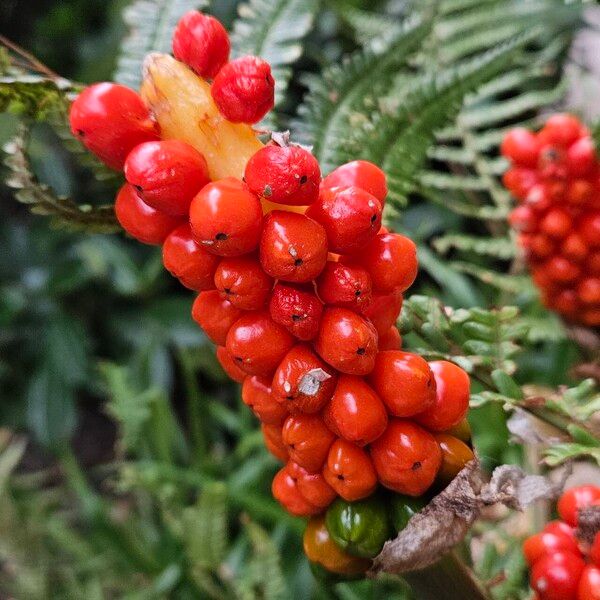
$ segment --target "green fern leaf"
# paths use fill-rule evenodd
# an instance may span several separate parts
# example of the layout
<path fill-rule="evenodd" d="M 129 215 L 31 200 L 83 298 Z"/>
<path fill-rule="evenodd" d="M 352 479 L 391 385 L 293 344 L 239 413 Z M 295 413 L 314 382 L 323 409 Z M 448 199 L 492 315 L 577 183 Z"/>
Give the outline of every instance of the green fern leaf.
<path fill-rule="evenodd" d="M 205 0 L 136 0 L 123 11 L 123 19 L 129 31 L 121 46 L 121 50 L 113 80 L 133 88 L 138 88 L 142 78 L 142 65 L 146 55 L 152 52 L 170 53 L 171 49 L 171 42 L 173 31 L 178 21 L 184 13 L 190 10 L 205 8 L 209 2 Z"/>
<path fill-rule="evenodd" d="M 506 237 L 492 238 L 494 237 L 480 237 L 461 234 L 448 234 L 434 240 L 433 245 L 438 252 L 444 254 L 453 249 L 465 252 L 474 253 L 481 256 L 486 256 L 508 260 L 513 258 L 517 255 L 515 243 L 510 238 Z"/>

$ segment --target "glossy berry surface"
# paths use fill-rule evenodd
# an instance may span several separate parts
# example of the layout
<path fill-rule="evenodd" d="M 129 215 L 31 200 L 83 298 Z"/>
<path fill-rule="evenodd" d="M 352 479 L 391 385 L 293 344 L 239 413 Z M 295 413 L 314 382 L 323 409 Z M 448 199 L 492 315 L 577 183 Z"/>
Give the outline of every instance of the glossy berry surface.
<path fill-rule="evenodd" d="M 320 472 L 327 457 L 331 446 L 335 439 L 334 434 L 328 429 L 320 415 L 296 414 L 288 417 L 284 423 L 282 431 L 282 438 L 287 448 L 289 457 L 296 463 L 311 473 Z"/>
<path fill-rule="evenodd" d="M 307 470 L 291 460 L 287 464 L 288 473 L 294 478 L 298 489 L 304 498 L 310 503 L 322 509 L 326 508 L 336 498 L 337 494 L 326 481 L 321 473 L 311 473 Z"/>
<path fill-rule="evenodd" d="M 252 56 L 243 56 L 232 61 L 223 66 L 214 79 L 211 89 L 212 96 L 219 110 L 225 118 L 232 122 L 253 124 L 261 120 L 274 105 L 274 95 L 275 83 L 271 73 L 270 65 L 262 59 Z"/>
<path fill-rule="evenodd" d="M 577 595 L 580 577 L 585 567 L 585 562 L 581 557 L 571 553 L 555 553 L 543 557 L 535 563 L 531 572 L 530 585 L 540 595 L 543 600 L 578 600 Z"/>
<path fill-rule="evenodd" d="M 557 509 L 561 519 L 571 526 L 576 527 L 578 522 L 578 511 L 582 509 L 595 505 L 600 505 L 600 488 L 592 485 L 582 485 L 584 486 L 575 487 L 568 489 L 561 497 L 557 505 Z"/>
<path fill-rule="evenodd" d="M 380 336 L 388 333 L 390 328 L 395 325 L 401 311 L 403 300 L 403 296 L 400 291 L 395 290 L 390 293 L 383 294 L 374 292 L 371 296 L 369 303 L 362 307 L 361 314 L 370 320 Z"/>
<path fill-rule="evenodd" d="M 212 342 L 219 346 L 225 346 L 228 332 L 232 326 L 243 313 L 234 306 L 226 299 L 223 298 L 218 290 L 203 291 L 198 295 L 192 306 L 192 316 Z"/>
<path fill-rule="evenodd" d="M 173 35 L 172 45 L 174 57 L 185 63 L 199 76 L 210 79 L 214 78 L 222 67 L 226 64 L 229 58 L 230 48 L 229 36 L 220 21 L 211 16 L 192 10 L 184 14 L 179 21 Z"/>
<path fill-rule="evenodd" d="M 269 377 L 253 376 L 246 376 L 243 380 L 241 394 L 242 400 L 253 412 L 261 422 L 270 425 L 277 425 L 281 426 L 289 414 L 285 406 L 275 400 L 271 392 L 271 381 Z"/>
<path fill-rule="evenodd" d="M 436 484 L 442 487 L 449 485 L 465 466 L 475 458 L 473 450 L 464 442 L 454 436 L 444 433 L 439 433 L 434 435 L 442 454 L 442 460 L 441 465 L 436 477 Z"/>
<path fill-rule="evenodd" d="M 307 341 L 313 339 L 317 335 L 323 310 L 323 305 L 310 287 L 302 287 L 291 284 L 277 283 L 273 290 L 269 305 L 270 314 L 274 321 L 282 325 L 291 333 L 300 340 Z"/>
<path fill-rule="evenodd" d="M 584 568 L 579 581 L 577 596 L 577 600 L 600 600 L 600 568 L 593 565 L 589 565 Z"/>
<path fill-rule="evenodd" d="M 328 261 L 317 281 L 317 293 L 320 299 L 327 305 L 349 308 L 359 311 L 370 304 L 372 293 L 371 279 L 366 269 L 357 265 L 345 265 L 339 262 Z"/>
<path fill-rule="evenodd" d="M 543 531 L 528 538 L 523 545 L 523 552 L 529 566 L 533 566 L 538 560 L 547 555 L 553 554 L 557 552 L 570 552 L 575 554 L 579 553 L 578 545 L 576 541 L 573 537 L 557 532 Z"/>
<path fill-rule="evenodd" d="M 248 374 L 241 370 L 225 347 L 220 346 L 217 347 L 216 356 L 220 365 L 228 376 L 233 380 L 239 383 L 243 383 Z"/>
<path fill-rule="evenodd" d="M 272 279 L 263 271 L 257 257 L 246 256 L 223 258 L 219 263 L 214 276 L 214 285 L 221 293 L 222 297 L 230 301 L 232 305 L 239 309 L 251 311 L 263 308 L 268 300 L 273 284 Z"/>
<path fill-rule="evenodd" d="M 355 160 L 340 166 L 333 171 L 322 180 L 322 188 L 344 188 L 354 186 L 363 190 L 372 195 L 383 205 L 387 195 L 387 185 L 385 173 L 381 169 L 371 162 L 364 160 Z"/>
<path fill-rule="evenodd" d="M 289 457 L 288 456 L 287 447 L 283 441 L 282 436 L 282 427 L 278 425 L 271 425 L 263 423 L 261 425 L 261 429 L 267 450 L 276 458 L 282 462 L 287 462 Z"/>
<path fill-rule="evenodd" d="M 287 464 L 275 476 L 272 483 L 272 493 L 275 499 L 279 501 L 286 509 L 290 513 L 296 516 L 309 516 L 321 512 L 321 508 L 316 506 L 308 501 L 299 490 L 297 479 L 290 474 Z"/>

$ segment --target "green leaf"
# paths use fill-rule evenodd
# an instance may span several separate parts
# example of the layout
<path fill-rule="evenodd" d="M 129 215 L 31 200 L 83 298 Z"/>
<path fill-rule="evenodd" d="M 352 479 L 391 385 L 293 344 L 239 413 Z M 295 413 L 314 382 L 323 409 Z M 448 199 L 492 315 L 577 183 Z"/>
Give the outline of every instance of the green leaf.
<path fill-rule="evenodd" d="M 544 462 L 553 468 L 567 461 L 591 457 L 600 466 L 600 448 L 591 446 L 573 443 L 556 444 L 545 451 L 545 457 Z"/>
<path fill-rule="evenodd" d="M 507 260 L 515 257 L 517 253 L 515 243 L 508 237 L 485 237 L 473 236 L 466 234 L 450 234 L 437 238 L 433 242 L 433 247 L 443 255 L 452 249 L 484 256 L 503 259 Z"/>

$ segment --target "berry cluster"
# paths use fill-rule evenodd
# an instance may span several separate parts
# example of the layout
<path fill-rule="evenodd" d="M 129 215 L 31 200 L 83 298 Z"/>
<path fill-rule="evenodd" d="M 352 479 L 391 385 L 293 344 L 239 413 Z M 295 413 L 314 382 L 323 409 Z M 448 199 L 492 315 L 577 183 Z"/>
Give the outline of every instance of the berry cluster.
<path fill-rule="evenodd" d="M 559 500 L 557 508 L 561 520 L 551 522 L 539 533 L 528 538 L 523 545 L 523 550 L 527 563 L 531 569 L 530 584 L 535 591 L 537 600 L 600 600 L 600 532 L 597 533 L 591 545 L 581 542 L 576 536 L 579 510 L 592 506 L 600 506 L 600 487 L 588 485 L 567 490 Z"/>
<path fill-rule="evenodd" d="M 510 215 L 510 223 L 519 233 L 519 244 L 524 248 L 534 281 L 541 291 L 544 304 L 570 321 L 592 326 L 600 326 L 600 168 L 589 130 L 577 119 L 571 115 L 558 114 L 549 118 L 544 126 L 537 134 L 522 128 L 513 129 L 504 137 L 500 152 L 513 163 L 504 175 L 503 182 L 520 204 Z"/>
<path fill-rule="evenodd" d="M 271 483 L 274 496 L 292 515 L 314 517 L 305 536 L 305 550 L 313 562 L 344 576 L 363 571 L 391 534 L 391 523 L 405 523 L 415 499 L 446 486 L 473 456 L 467 421 L 470 380 L 462 368 L 445 361 L 430 362 L 401 349 L 401 336 L 395 325 L 405 292 L 417 276 L 416 246 L 409 238 L 390 232 L 380 224 L 388 187 L 382 170 L 362 159 L 343 165 L 322 179 L 318 161 L 306 148 L 281 140 L 263 146 L 246 126 L 259 120 L 273 106 L 273 82 L 268 64 L 252 56 L 228 62 L 229 42 L 224 28 L 213 18 L 191 11 L 182 18 L 174 34 L 173 51 L 178 61 L 151 58 L 153 69 L 167 65 L 146 87 L 144 98 L 124 87 L 106 82 L 89 87 L 76 99 L 71 110 L 72 131 L 109 166 L 123 170 L 127 182 L 117 195 L 115 210 L 120 223 L 129 234 L 144 243 L 162 245 L 164 265 L 185 286 L 199 293 L 192 307 L 192 316 L 216 346 L 218 360 L 229 376 L 242 384 L 242 399 L 260 420 L 267 449 L 285 464 Z M 183 128 L 174 129 L 188 90 L 177 88 L 173 105 L 165 109 L 173 78 L 192 86 L 207 114 L 186 114 Z M 227 171 L 227 160 L 244 165 L 240 176 L 214 177 Z M 190 144 L 189 129 L 201 122 L 201 138 Z M 207 85 L 203 78 L 213 78 L 210 95 L 200 96 Z M 360 533 L 352 530 L 359 522 L 367 539 L 359 543 Z M 242 160 L 240 149 L 254 146 L 251 155 Z M 396 518 L 389 515 L 387 506 L 395 506 Z"/>

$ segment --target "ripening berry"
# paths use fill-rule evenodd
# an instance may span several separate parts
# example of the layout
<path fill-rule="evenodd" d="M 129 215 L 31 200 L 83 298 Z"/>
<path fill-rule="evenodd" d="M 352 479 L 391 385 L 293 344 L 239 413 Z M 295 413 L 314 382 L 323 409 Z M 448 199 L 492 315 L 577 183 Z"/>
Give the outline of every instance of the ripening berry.
<path fill-rule="evenodd" d="M 214 285 L 221 293 L 222 297 L 227 299 L 236 307 L 243 310 L 257 310 L 263 308 L 267 301 L 273 285 L 272 279 L 263 271 L 257 258 L 253 256 L 240 256 L 220 259 L 214 278 Z"/>
<path fill-rule="evenodd" d="M 206 160 L 194 147 L 178 140 L 163 140 L 140 144 L 130 152 L 125 162 L 124 171 L 127 181 L 135 188 L 146 203 L 156 209 L 171 215 L 187 217 L 192 199 L 210 181 Z"/>
<path fill-rule="evenodd" d="M 297 481 L 289 472 L 286 464 L 275 476 L 272 483 L 272 493 L 274 498 L 281 503 L 284 508 L 291 514 L 297 516 L 309 516 L 320 513 L 322 508 L 314 505 L 307 500 L 302 494 L 298 488 Z"/>
<path fill-rule="evenodd" d="M 228 33 L 217 18 L 192 10 L 185 13 L 179 21 L 173 35 L 172 46 L 175 58 L 185 63 L 199 76 L 209 79 L 214 78 L 222 67 L 228 62 L 230 50 L 230 43 Z"/>
<path fill-rule="evenodd" d="M 325 508 L 330 505 L 337 496 L 336 492 L 326 481 L 321 473 L 311 473 L 296 463 L 291 460 L 287 464 L 288 472 L 296 482 L 297 488 L 304 498 L 310 503 L 320 508 Z"/>
<path fill-rule="evenodd" d="M 260 260 L 263 268 L 271 277 L 285 281 L 299 283 L 307 282 L 316 278 L 322 272 L 327 260 L 327 241 L 325 231 L 320 224 L 304 215 L 296 213 L 283 211 L 273 211 L 265 216 L 262 236 L 260 242 Z"/>
<path fill-rule="evenodd" d="M 567 552 L 558 552 L 543 557 L 535 563 L 531 571 L 530 580 L 531 587 L 540 595 L 543 600 L 577 600 L 577 591 L 581 575 L 585 567 L 585 562 L 580 556 Z"/>
<path fill-rule="evenodd" d="M 418 415 L 416 419 L 420 424 L 429 430 L 439 432 L 444 432 L 459 424 L 465 417 L 468 411 L 470 395 L 470 379 L 468 374 L 458 366 L 448 361 L 433 361 L 428 364 L 435 379 L 435 399 L 433 404 L 426 410 Z"/>
<path fill-rule="evenodd" d="M 366 375 L 372 371 L 375 363 L 375 356 L 377 352 L 377 332 L 371 323 L 349 309 L 339 308 L 327 308 L 323 313 L 320 329 L 315 344 L 315 350 L 329 364 L 343 373 L 354 375 Z"/>
<path fill-rule="evenodd" d="M 582 124 L 577 117 L 567 114 L 558 113 L 550 116 L 547 120 L 544 126 L 538 135 L 542 144 L 552 144 L 564 147 L 568 147 L 580 138 L 588 135 L 588 130 Z"/>
<path fill-rule="evenodd" d="M 110 167 L 116 170 L 122 170 L 127 156 L 138 144 L 159 139 L 158 129 L 142 99 L 136 92 L 122 85 L 111 83 L 98 83 L 85 88 L 75 100 L 71 106 L 69 117 L 72 133 L 93 153 Z"/>
<path fill-rule="evenodd" d="M 162 244 L 170 233 L 183 223 L 181 219 L 160 212 L 144 203 L 132 186 L 125 184 L 120 190 L 117 195 L 114 208 L 117 219 L 127 233 L 142 243 L 156 245 Z"/>
<path fill-rule="evenodd" d="M 225 347 L 218 345 L 216 353 L 217 360 L 227 375 L 233 380 L 239 383 L 243 383 L 247 376 L 247 374 L 239 368 Z"/>
<path fill-rule="evenodd" d="M 401 494 L 415 497 L 420 496 L 430 488 L 435 479 L 442 462 L 442 454 L 439 446 L 432 434 L 410 421 L 401 419 L 391 419 L 385 432 L 371 446 L 370 453 L 380 481 L 384 486 Z"/>
<path fill-rule="evenodd" d="M 189 224 L 185 223 L 170 233 L 163 245 L 163 263 L 166 269 L 187 288 L 198 291 L 214 289 L 214 275 L 219 263 L 219 258 L 212 254 L 196 243 L 193 238 Z"/>
<path fill-rule="evenodd" d="M 582 217 L 578 224 L 578 230 L 581 235 L 590 248 L 594 248 L 595 249 L 600 248 L 600 212 L 593 212 Z"/>
<path fill-rule="evenodd" d="M 475 459 L 473 450 L 464 442 L 457 438 L 446 433 L 439 433 L 434 435 L 442 453 L 442 462 L 435 481 L 437 486 L 445 487 L 451 483 L 455 478 L 465 467 L 470 462 Z"/>
<path fill-rule="evenodd" d="M 328 455 L 329 449 L 336 437 L 326 426 L 321 416 L 312 414 L 299 413 L 288 417 L 283 424 L 282 435 L 283 441 L 286 445 L 290 459 L 310 472 L 315 473 L 320 471 Z"/>
<path fill-rule="evenodd" d="M 416 246 L 413 241 L 406 237 L 398 234 L 389 233 L 376 236 L 360 253 L 352 258 L 367 269 L 370 274 L 374 291 L 384 293 L 403 292 L 409 288 L 415 280 L 418 269 Z"/>
<path fill-rule="evenodd" d="M 402 346 L 402 340 L 400 332 L 396 326 L 391 326 L 383 335 L 379 335 L 378 346 L 380 351 L 393 350 L 400 350 Z"/>
<path fill-rule="evenodd" d="M 352 186 L 347 188 L 322 188 L 318 200 L 309 207 L 306 214 L 323 226 L 326 232 L 330 252 L 344 254 L 353 253 L 361 250 L 376 236 L 381 227 L 382 205 L 373 195 L 360 188 Z"/>
<path fill-rule="evenodd" d="M 274 94 L 275 84 L 269 63 L 259 58 L 252 56 L 243 56 L 224 65 L 214 79 L 211 89 L 212 97 L 222 115 L 231 122 L 253 124 L 262 119 L 274 106 Z"/>
<path fill-rule="evenodd" d="M 557 532 L 542 531 L 526 539 L 523 545 L 523 553 L 527 562 L 530 567 L 534 565 L 539 559 L 546 555 L 550 555 L 559 552 L 570 552 L 574 554 L 579 554 L 579 550 L 577 542 L 574 537 Z"/>
<path fill-rule="evenodd" d="M 584 569 L 579 579 L 577 600 L 600 600 L 600 568 L 592 565 L 587 565 Z"/>
<path fill-rule="evenodd" d="M 386 409 L 384 405 L 373 389 L 360 377 L 341 374 L 332 397 L 324 410 L 323 417 L 326 424 L 336 435 L 356 444 L 362 446 L 369 444 L 379 437 L 386 430 L 388 419 Z"/>
<path fill-rule="evenodd" d="M 349 308 L 360 312 L 362 308 L 368 306 L 371 300 L 372 291 L 371 278 L 366 269 L 358 265 L 347 265 L 337 262 L 328 261 L 323 271 L 317 280 L 317 293 L 320 299 L 327 305 Z"/>
<path fill-rule="evenodd" d="M 371 321 L 378 333 L 380 337 L 389 332 L 390 328 L 395 325 L 402 308 L 403 296 L 399 290 L 395 290 L 390 293 L 383 294 L 381 293 L 373 293 L 369 304 L 362 309 L 362 315 Z M 380 350 L 382 344 L 380 339 Z"/>
<path fill-rule="evenodd" d="M 271 144 L 262 148 L 251 157 L 246 166 L 244 179 L 252 192 L 272 202 L 288 205 L 303 206 L 310 205 L 318 198 L 321 176 L 319 164 L 315 157 L 306 149 L 296 145 L 282 146 Z"/>
<path fill-rule="evenodd" d="M 251 376 L 246 376 L 243 382 L 241 396 L 243 401 L 253 412 L 262 423 L 281 426 L 289 414 L 285 406 L 275 400 L 271 393 L 271 381 L 269 377 Z"/>
<path fill-rule="evenodd" d="M 344 188 L 354 186 L 362 189 L 375 197 L 383 207 L 387 194 L 387 186 L 385 173 L 381 169 L 371 162 L 364 160 L 356 160 L 345 164 L 337 168 L 324 178 L 321 187 L 325 189 L 338 188 Z"/>
<path fill-rule="evenodd" d="M 557 208 L 556 208 L 549 211 L 540 222 L 539 227 L 541 232 L 553 238 L 563 238 L 570 233 L 573 227 L 573 222 L 568 212 Z"/>
<path fill-rule="evenodd" d="M 279 364 L 294 342 L 293 337 L 282 327 L 273 321 L 265 310 L 243 314 L 232 326 L 227 334 L 226 347 L 240 368 L 250 375 L 261 375 L 265 376 L 272 375 Z"/>
<path fill-rule="evenodd" d="M 288 456 L 287 447 L 284 443 L 282 437 L 282 427 L 277 425 L 269 425 L 264 423 L 260 425 L 266 448 L 274 457 L 283 462 L 287 462 L 289 457 Z"/>
<path fill-rule="evenodd" d="M 323 307 L 322 303 L 310 288 L 306 288 L 290 284 L 277 283 L 273 290 L 269 306 L 270 313 L 273 320 L 283 326 L 298 339 L 305 341 L 313 339 L 318 334 Z"/>
<path fill-rule="evenodd" d="M 519 127 L 510 130 L 503 139 L 500 149 L 502 154 L 516 165 L 535 168 L 538 160 L 540 148 L 540 144 L 535 134 L 524 128 Z"/>
<path fill-rule="evenodd" d="M 274 374 L 272 384 L 272 394 L 275 400 L 285 405 L 287 410 L 294 413 L 298 412 L 313 413 L 319 412 L 330 399 L 336 386 L 337 378 L 335 371 L 315 354 L 307 344 L 297 344 L 285 355 Z"/>
<path fill-rule="evenodd" d="M 242 315 L 242 311 L 233 306 L 228 300 L 222 298 L 218 290 L 202 291 L 193 303 L 192 310 L 192 316 L 193 318 L 212 342 L 219 346 L 225 346 L 227 334 L 232 326 L 238 319 Z"/>
<path fill-rule="evenodd" d="M 246 185 L 240 181 L 230 177 L 206 185 L 194 198 L 190 207 L 190 224 L 196 241 L 211 252 L 220 256 L 237 256 L 251 252 L 256 249 L 260 238 L 262 223 L 262 206 L 257 196 L 251 193 Z"/>
<path fill-rule="evenodd" d="M 377 487 L 377 475 L 368 454 L 361 448 L 343 439 L 337 439 L 331 446 L 323 471 L 323 475 L 331 487 L 345 500 L 350 502 L 370 496 Z"/>
<path fill-rule="evenodd" d="M 397 350 L 399 351 L 384 351 L 377 354 L 373 371 L 370 375 L 369 380 L 374 389 L 386 406 L 391 415 L 402 417 L 414 416 L 427 410 L 434 404 L 436 397 L 436 381 L 428 363 L 418 355 Z"/>
<path fill-rule="evenodd" d="M 577 487 L 571 488 L 564 492 L 558 502 L 557 507 L 558 513 L 561 519 L 573 527 L 576 527 L 578 523 L 578 513 L 581 509 L 600 504 L 600 487 L 589 485 L 584 485 Z"/>

